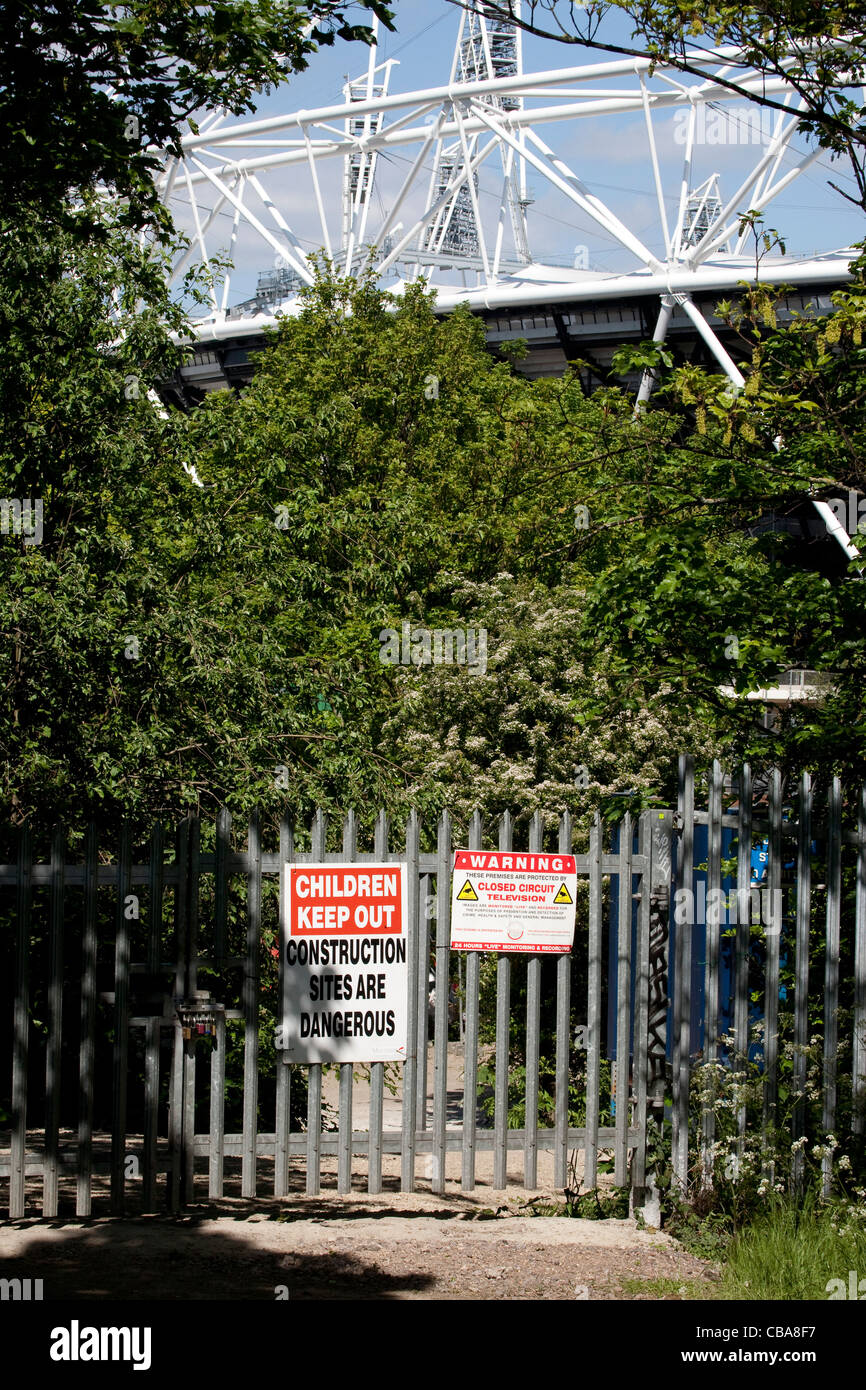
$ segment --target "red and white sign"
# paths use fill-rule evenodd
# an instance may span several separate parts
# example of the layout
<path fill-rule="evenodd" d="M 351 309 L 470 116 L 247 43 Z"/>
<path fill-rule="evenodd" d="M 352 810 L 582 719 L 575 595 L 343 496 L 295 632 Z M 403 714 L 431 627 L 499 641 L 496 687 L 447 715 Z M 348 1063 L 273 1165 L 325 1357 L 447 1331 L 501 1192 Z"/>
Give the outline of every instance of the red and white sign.
<path fill-rule="evenodd" d="M 282 934 L 283 1016 L 280 1044 L 289 1061 L 302 1063 L 406 1060 L 408 1012 L 407 895 L 405 863 L 284 865 Z"/>
<path fill-rule="evenodd" d="M 451 949 L 505 952 L 568 952 L 573 945 L 577 878 L 575 857 L 571 855 L 512 851 L 481 851 L 459 850 L 455 853 L 452 893 Z"/>

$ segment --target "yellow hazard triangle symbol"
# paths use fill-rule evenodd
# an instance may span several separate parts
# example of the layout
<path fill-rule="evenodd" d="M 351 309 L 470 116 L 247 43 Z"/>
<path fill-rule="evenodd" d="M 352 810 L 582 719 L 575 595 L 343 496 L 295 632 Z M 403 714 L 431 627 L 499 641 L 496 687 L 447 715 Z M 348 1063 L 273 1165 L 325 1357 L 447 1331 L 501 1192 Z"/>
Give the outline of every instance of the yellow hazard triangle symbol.
<path fill-rule="evenodd" d="M 557 905 L 571 905 L 573 900 L 564 881 L 560 887 L 553 901 Z"/>
<path fill-rule="evenodd" d="M 478 895 L 468 878 L 457 895 L 457 901 L 478 901 Z"/>

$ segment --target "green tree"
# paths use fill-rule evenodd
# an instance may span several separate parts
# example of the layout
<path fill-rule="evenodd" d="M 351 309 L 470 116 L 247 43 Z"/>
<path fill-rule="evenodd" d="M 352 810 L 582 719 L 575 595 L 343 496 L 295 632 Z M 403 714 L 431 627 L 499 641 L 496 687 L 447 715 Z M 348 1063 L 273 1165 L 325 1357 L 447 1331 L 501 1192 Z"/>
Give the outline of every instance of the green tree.
<path fill-rule="evenodd" d="M 182 121 L 207 108 L 249 109 L 254 93 L 303 66 L 319 44 L 372 36 L 350 20 L 354 9 L 392 21 L 380 0 L 314 4 L 253 0 L 208 5 L 146 4 L 30 4 L 10 16 L 0 57 L 0 113 L 8 159 L 0 224 L 0 348 L 2 539 L 2 667 L 6 698 L 2 755 L 9 808 L 14 817 L 118 810 L 147 815 L 235 792 L 240 800 L 274 783 L 272 735 L 291 737 L 285 682 L 268 683 L 269 644 L 281 642 L 279 571 L 266 586 L 269 549 L 279 545 L 270 519 L 193 481 L 187 420 L 155 408 L 154 386 L 182 360 L 172 338 L 185 324 L 166 289 L 165 258 L 171 249 L 171 225 L 155 199 L 148 146 L 177 148 Z M 40 537 L 21 535 L 21 504 L 29 521 L 38 507 Z"/>
<path fill-rule="evenodd" d="M 147 392 L 176 353 L 157 314 L 136 309 L 135 278 L 154 274 L 153 261 L 119 230 L 108 248 L 84 248 L 70 233 L 37 304 L 19 290 L 0 349 L 0 381 L 8 390 L 10 429 L 0 462 L 8 493 L 43 497 L 43 543 L 6 535 L 0 548 L 5 709 L 1 754 L 15 816 L 131 812 L 144 818 L 193 806 L 291 806 L 303 816 L 316 804 L 502 810 L 507 803 L 526 812 L 550 795 L 577 809 L 598 803 L 604 792 L 650 789 L 683 726 L 624 715 L 604 691 L 603 661 L 588 662 L 581 631 L 590 575 L 581 562 L 574 527 L 575 458 L 587 455 L 612 409 L 628 418 L 628 402 L 585 401 L 577 379 L 532 383 L 489 356 L 481 324 L 465 310 L 438 321 L 428 293 L 414 285 L 398 301 L 367 282 L 339 281 L 324 273 L 296 318 L 284 321 L 247 392 L 212 397 L 189 416 L 156 410 Z M 431 631 L 487 631 L 485 662 L 411 666 L 385 662 L 388 629 L 402 635 L 404 623 Z M 129 323 L 108 315 L 109 289 L 127 283 Z M 33 243 L 4 240 L 9 272 Z M 22 381 L 16 374 L 24 357 L 36 365 Z M 44 254 L 60 254 L 55 235 Z"/>
<path fill-rule="evenodd" d="M 222 107 L 236 114 L 252 109 L 255 94 L 285 81 L 288 73 L 303 70 L 320 45 L 340 39 L 371 41 L 370 27 L 352 22 L 352 12 L 371 12 L 392 28 L 392 12 L 379 0 L 217 0 L 192 6 L 183 0 L 131 0 L 125 4 L 106 4 L 91 0 L 35 0 L 7 9 L 0 55 L 0 125 L 4 140 L 4 202 L 39 206 L 43 216 L 70 216 L 69 198 L 100 185 L 126 205 L 130 226 L 167 226 L 152 185 L 153 149 L 179 153 L 182 126 L 198 113 Z"/>
<path fill-rule="evenodd" d="M 280 642 L 280 571 L 273 562 L 278 541 L 270 519 L 245 511 L 244 498 L 198 487 L 188 473 L 188 422 L 156 409 L 149 391 L 179 356 L 168 335 L 171 316 L 155 260 L 120 228 L 102 221 L 103 244 L 82 243 L 72 232 L 0 237 L 4 284 L 0 380 L 5 410 L 0 475 L 4 497 L 40 505 L 40 537 L 11 532 L 0 538 L 4 777 L 12 815 L 74 815 L 119 809 L 143 815 L 207 801 L 210 786 L 243 788 L 265 779 L 262 743 L 282 724 L 283 708 L 269 686 L 270 644 Z M 117 285 L 123 285 L 119 317 L 108 313 Z"/>
<path fill-rule="evenodd" d="M 297 617 L 315 636 L 323 676 L 338 657 L 371 669 L 369 736 L 383 761 L 379 793 L 387 789 L 404 804 L 470 815 L 472 809 L 526 811 L 555 802 L 583 812 L 616 792 L 644 793 L 657 786 L 685 731 L 703 748 L 699 731 L 680 709 L 673 723 L 656 695 L 637 718 L 608 681 L 611 653 L 587 643 L 584 609 L 593 574 L 581 555 L 574 502 L 584 495 L 575 461 L 593 454 L 607 418 L 616 413 L 619 432 L 633 445 L 629 402 L 620 394 L 586 400 L 574 373 L 558 381 L 530 381 L 487 353 L 482 324 L 464 309 L 437 321 L 429 294 L 414 285 L 397 301 L 374 285 L 323 278 L 298 317 L 288 318 L 241 401 L 209 400 L 197 418 L 233 416 L 231 465 L 261 480 L 274 507 L 284 509 L 285 565 L 293 570 Z M 405 624 L 408 637 L 417 630 L 469 635 L 465 662 L 437 662 L 401 648 Z M 344 753 L 362 729 L 357 714 L 331 677 L 325 692 Z M 400 636 L 401 660 L 382 665 L 388 631 Z M 226 456 L 222 425 L 215 431 L 219 458 Z M 331 793 L 352 784 L 342 770 Z"/>

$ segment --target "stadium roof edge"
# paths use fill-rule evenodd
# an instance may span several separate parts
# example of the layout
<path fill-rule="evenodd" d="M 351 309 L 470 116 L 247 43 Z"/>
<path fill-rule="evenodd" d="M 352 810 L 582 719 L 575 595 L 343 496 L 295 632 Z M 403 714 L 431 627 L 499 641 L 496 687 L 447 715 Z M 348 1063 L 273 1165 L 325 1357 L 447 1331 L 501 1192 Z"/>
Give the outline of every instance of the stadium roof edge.
<path fill-rule="evenodd" d="M 543 279 L 544 265 L 533 264 L 531 277 L 506 277 L 498 285 L 474 288 L 436 286 L 436 309 L 446 314 L 462 303 L 479 312 L 541 304 L 594 302 L 605 299 L 715 292 L 732 294 L 754 280 L 754 262 L 745 257 L 701 266 L 698 271 L 676 267 L 662 274 L 640 271 L 616 275 L 589 275 L 582 271 L 564 280 L 561 268 L 551 267 L 551 280 Z M 850 262 L 858 253 L 851 248 L 811 258 L 767 258 L 760 266 L 759 283 L 773 285 L 790 284 L 797 288 L 821 285 L 837 285 L 851 278 Z M 295 297 L 278 306 L 272 313 L 233 317 L 221 316 L 192 323 L 192 339 L 198 343 L 254 336 L 278 325 L 277 315 L 291 316 L 297 309 L 298 301 Z M 390 288 L 399 296 L 403 282 Z"/>

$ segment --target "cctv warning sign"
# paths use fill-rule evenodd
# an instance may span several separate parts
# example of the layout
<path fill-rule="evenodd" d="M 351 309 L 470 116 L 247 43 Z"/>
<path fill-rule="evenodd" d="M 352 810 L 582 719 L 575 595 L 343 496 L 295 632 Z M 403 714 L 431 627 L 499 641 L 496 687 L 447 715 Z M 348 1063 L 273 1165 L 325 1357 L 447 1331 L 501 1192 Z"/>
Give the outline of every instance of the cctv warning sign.
<path fill-rule="evenodd" d="M 457 895 L 457 901 L 462 902 L 468 901 L 471 902 L 478 902 L 479 900 L 477 893 L 472 885 L 471 881 L 467 878 Z"/>
<path fill-rule="evenodd" d="M 407 912 L 406 866 L 402 864 L 333 864 L 284 865 L 284 907 L 282 924 L 283 1020 L 281 1043 L 287 1061 L 303 1063 L 330 1063 L 404 1060 L 406 1055 L 408 1010 Z"/>
<path fill-rule="evenodd" d="M 458 850 L 455 854 L 452 885 L 451 948 L 461 950 L 558 953 L 570 951 L 573 944 L 577 874 L 575 856 L 560 854 Z"/>

